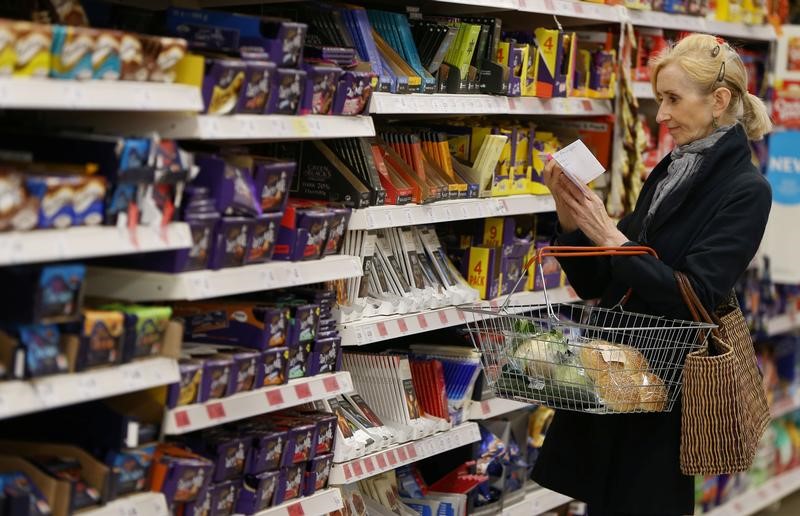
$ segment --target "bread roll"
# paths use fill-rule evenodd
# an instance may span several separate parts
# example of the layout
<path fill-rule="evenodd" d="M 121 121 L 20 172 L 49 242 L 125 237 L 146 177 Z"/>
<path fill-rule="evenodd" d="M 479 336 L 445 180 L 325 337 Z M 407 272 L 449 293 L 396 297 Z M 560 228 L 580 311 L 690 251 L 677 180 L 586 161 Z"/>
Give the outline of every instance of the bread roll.
<path fill-rule="evenodd" d="M 631 375 L 623 371 L 602 372 L 598 377 L 595 382 L 598 395 L 602 398 L 606 405 L 609 409 L 618 412 L 632 412 L 638 407 L 640 399 L 638 384 Z"/>
<path fill-rule="evenodd" d="M 649 363 L 642 353 L 638 350 L 630 346 L 624 345 L 620 345 L 625 357 L 625 362 L 624 367 L 626 371 L 646 373 L 649 369 Z"/>
<path fill-rule="evenodd" d="M 626 360 L 624 352 L 617 346 L 604 340 L 594 340 L 580 346 L 579 358 L 587 374 L 592 380 L 596 381 L 602 374 L 614 371 L 622 371 Z"/>
<path fill-rule="evenodd" d="M 661 412 L 665 410 L 668 399 L 666 387 L 661 379 L 654 374 L 637 372 L 630 375 L 633 380 L 641 387 L 638 388 L 639 394 L 639 398 L 638 409 L 644 412 Z"/>

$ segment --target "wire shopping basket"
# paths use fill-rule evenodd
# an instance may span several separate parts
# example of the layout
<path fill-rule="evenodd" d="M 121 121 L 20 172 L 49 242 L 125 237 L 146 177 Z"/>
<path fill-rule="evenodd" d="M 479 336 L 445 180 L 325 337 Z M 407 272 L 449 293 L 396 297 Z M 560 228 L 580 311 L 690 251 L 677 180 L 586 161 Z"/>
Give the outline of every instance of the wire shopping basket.
<path fill-rule="evenodd" d="M 671 411 L 680 393 L 684 361 L 688 353 L 704 348 L 713 324 L 671 319 L 626 311 L 619 305 L 611 309 L 573 303 L 551 304 L 542 280 L 545 305 L 510 304 L 511 295 L 501 307 L 484 302 L 459 307 L 467 316 L 467 328 L 475 347 L 481 354 L 485 375 L 496 396 L 561 409 L 599 414 Z M 650 247 L 608 247 L 543 247 L 526 266 L 526 271 L 535 259 L 540 276 L 544 280 L 542 264 L 545 257 L 567 256 L 572 257 L 611 255 L 619 256 L 656 255 Z"/>

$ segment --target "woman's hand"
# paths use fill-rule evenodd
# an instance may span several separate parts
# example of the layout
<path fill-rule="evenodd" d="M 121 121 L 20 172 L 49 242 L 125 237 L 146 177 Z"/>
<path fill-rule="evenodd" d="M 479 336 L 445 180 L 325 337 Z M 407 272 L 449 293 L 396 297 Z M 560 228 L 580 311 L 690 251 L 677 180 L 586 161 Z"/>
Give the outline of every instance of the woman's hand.
<path fill-rule="evenodd" d="M 552 158 L 545 167 L 544 175 L 545 183 L 555 198 L 559 220 L 565 232 L 579 228 L 595 245 L 604 247 L 619 246 L 628 241 L 627 237 L 617 229 L 616 225 L 608 215 L 602 200 L 588 188 L 581 188 L 573 183 L 563 172 Z"/>

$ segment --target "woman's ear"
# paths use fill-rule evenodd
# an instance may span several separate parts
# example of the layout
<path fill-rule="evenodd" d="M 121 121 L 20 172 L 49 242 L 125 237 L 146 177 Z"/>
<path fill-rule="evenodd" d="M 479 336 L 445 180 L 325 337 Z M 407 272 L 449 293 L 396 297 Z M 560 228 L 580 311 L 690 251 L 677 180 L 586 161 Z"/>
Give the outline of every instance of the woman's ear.
<path fill-rule="evenodd" d="M 727 111 L 731 100 L 732 94 L 729 88 L 725 87 L 718 87 L 712 94 L 713 103 L 712 110 L 714 117 L 719 118 Z"/>

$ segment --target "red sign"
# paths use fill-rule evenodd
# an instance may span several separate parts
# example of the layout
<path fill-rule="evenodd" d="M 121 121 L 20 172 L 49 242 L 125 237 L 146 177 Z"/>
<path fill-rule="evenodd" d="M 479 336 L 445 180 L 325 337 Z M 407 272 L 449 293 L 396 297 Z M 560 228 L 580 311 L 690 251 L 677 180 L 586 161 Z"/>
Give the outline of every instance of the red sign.
<path fill-rule="evenodd" d="M 360 463 L 360 461 L 359 461 L 352 463 L 352 467 L 353 473 L 357 476 L 362 476 L 364 473 Z"/>
<path fill-rule="evenodd" d="M 213 403 L 206 406 L 207 413 L 210 419 L 217 419 L 226 417 L 224 406 L 222 403 Z"/>
<path fill-rule="evenodd" d="M 310 385 L 308 383 L 304 383 L 295 386 L 294 389 L 298 399 L 304 399 L 312 396 Z"/>
<path fill-rule="evenodd" d="M 380 454 L 376 456 L 377 463 L 379 468 L 382 469 L 386 469 L 387 467 L 387 463 L 385 458 L 383 454 Z"/>
<path fill-rule="evenodd" d="M 297 503 L 290 505 L 287 509 L 289 516 L 304 516 L 305 514 L 303 507 L 301 502 L 297 502 Z"/>
<path fill-rule="evenodd" d="M 384 322 L 378 322 L 377 325 L 378 332 L 381 337 L 385 337 L 388 335 L 388 331 Z"/>
<path fill-rule="evenodd" d="M 328 393 L 336 391 L 339 391 L 340 388 L 337 377 L 328 377 L 323 380 L 323 384 L 326 392 Z"/>
<path fill-rule="evenodd" d="M 373 473 L 375 469 L 375 466 L 371 458 L 368 458 L 363 460 L 364 465 L 367 472 L 368 473 Z"/>
<path fill-rule="evenodd" d="M 284 403 L 284 401 L 281 390 L 277 389 L 275 390 L 267 391 L 266 395 L 267 401 L 269 405 L 279 405 Z"/>
<path fill-rule="evenodd" d="M 408 457 L 404 448 L 402 447 L 398 449 L 397 450 L 397 455 L 400 461 L 407 461 Z"/>
<path fill-rule="evenodd" d="M 424 314 L 419 314 L 417 317 L 420 328 L 425 329 L 428 327 L 428 323 L 426 318 Z"/>
<path fill-rule="evenodd" d="M 187 411 L 175 412 L 175 422 L 177 427 L 181 428 L 190 425 L 190 420 Z"/>
<path fill-rule="evenodd" d="M 442 324 L 448 324 L 448 319 L 447 314 L 445 310 L 442 310 L 437 313 Z"/>
<path fill-rule="evenodd" d="M 397 320 L 398 327 L 400 332 L 402 333 L 406 333 L 408 331 L 408 327 L 404 319 L 402 318 Z"/>

